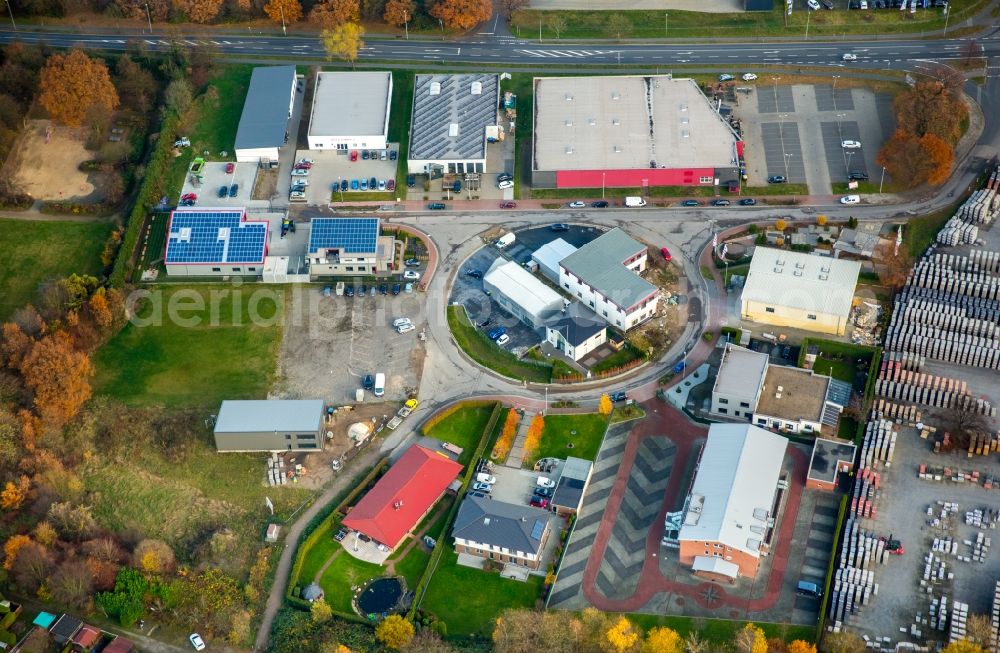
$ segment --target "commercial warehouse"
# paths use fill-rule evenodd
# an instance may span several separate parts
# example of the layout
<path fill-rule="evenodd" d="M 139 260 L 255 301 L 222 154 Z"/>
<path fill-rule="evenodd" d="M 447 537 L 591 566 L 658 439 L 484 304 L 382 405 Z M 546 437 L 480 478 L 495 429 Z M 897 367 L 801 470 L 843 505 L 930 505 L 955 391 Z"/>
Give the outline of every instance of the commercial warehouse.
<path fill-rule="evenodd" d="M 287 140 L 288 122 L 293 112 L 297 85 L 295 66 L 254 67 L 236 136 L 235 147 L 237 161 L 256 163 L 263 159 L 278 161 L 279 150 Z"/>
<path fill-rule="evenodd" d="M 217 450 L 221 452 L 283 451 L 313 451 L 323 448 L 322 425 L 325 402 L 318 400 L 223 400 L 214 428 L 214 436 Z"/>
<path fill-rule="evenodd" d="M 319 150 L 386 149 L 393 82 L 391 72 L 358 71 L 352 72 L 321 72 L 317 72 L 313 93 L 313 102 L 309 120 L 308 145 L 310 150 Z"/>
<path fill-rule="evenodd" d="M 419 74 L 415 76 L 408 159 L 408 174 L 427 174 L 433 178 L 445 174 L 484 173 L 486 163 L 488 138 L 499 139 L 499 76 L 495 74 Z"/>
<path fill-rule="evenodd" d="M 173 276 L 207 276 L 258 275 L 262 273 L 267 250 L 268 221 L 248 220 L 244 209 L 192 209 L 173 210 L 168 226 L 165 254 L 165 266 L 167 274 Z"/>
<path fill-rule="evenodd" d="M 614 76 L 539 78 L 534 79 L 534 136 L 532 154 L 532 186 L 543 188 L 590 188 L 619 187 L 644 189 L 653 186 L 709 186 L 739 183 L 739 159 L 744 144 L 693 80 L 659 76 Z"/>
<path fill-rule="evenodd" d="M 492 298 L 505 310 L 521 321 L 540 333 L 549 319 L 560 312 L 564 305 L 564 300 L 558 293 L 547 286 L 515 262 L 499 258 L 491 266 L 483 278 L 484 289 L 490 292 Z"/>
<path fill-rule="evenodd" d="M 757 247 L 754 253 L 741 298 L 741 319 L 759 323 L 838 335 L 845 334 L 861 266 L 860 262 L 763 247 Z"/>

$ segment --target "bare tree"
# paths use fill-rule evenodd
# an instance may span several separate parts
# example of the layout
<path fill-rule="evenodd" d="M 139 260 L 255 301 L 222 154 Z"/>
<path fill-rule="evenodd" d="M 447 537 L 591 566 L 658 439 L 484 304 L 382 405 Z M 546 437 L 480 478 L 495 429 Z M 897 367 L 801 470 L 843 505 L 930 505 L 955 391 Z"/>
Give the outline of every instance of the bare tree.
<path fill-rule="evenodd" d="M 990 617 L 986 615 L 970 615 L 967 621 L 966 631 L 970 640 L 988 650 L 997 644 L 997 634 L 992 627 Z"/>
<path fill-rule="evenodd" d="M 707 642 L 701 639 L 697 632 L 691 631 L 684 640 L 685 649 L 686 653 L 704 653 L 707 647 Z"/>
<path fill-rule="evenodd" d="M 990 431 L 990 422 L 985 416 L 975 410 L 971 403 L 965 401 L 956 403 L 940 412 L 940 420 L 942 428 L 950 434 L 952 442 L 956 448 L 963 449 L 968 447 L 972 436 L 977 433 L 984 433 Z"/>
<path fill-rule="evenodd" d="M 975 60 L 983 56 L 983 47 L 974 39 L 968 40 L 963 49 L 963 55 L 965 58 L 964 65 L 971 65 Z"/>
<path fill-rule="evenodd" d="M 829 632 L 823 635 L 820 648 L 823 653 L 864 653 L 866 650 L 865 642 L 858 636 L 852 633 L 844 632 L 835 633 Z"/>
<path fill-rule="evenodd" d="M 512 15 L 516 12 L 527 7 L 529 3 L 529 0 L 501 0 L 501 6 L 509 21 Z"/>

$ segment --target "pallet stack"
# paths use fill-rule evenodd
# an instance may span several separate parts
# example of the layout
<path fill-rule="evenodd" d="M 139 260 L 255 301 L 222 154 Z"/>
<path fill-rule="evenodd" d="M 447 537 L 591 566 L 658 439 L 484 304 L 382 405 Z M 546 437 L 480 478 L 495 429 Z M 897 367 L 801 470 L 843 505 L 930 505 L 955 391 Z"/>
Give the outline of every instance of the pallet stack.
<path fill-rule="evenodd" d="M 967 622 L 969 610 L 968 604 L 963 602 L 955 601 L 952 605 L 952 614 L 948 634 L 948 641 L 951 643 L 968 638 L 967 629 Z"/>
<path fill-rule="evenodd" d="M 848 615 L 857 613 L 861 607 L 868 604 L 872 596 L 878 593 L 878 585 L 874 580 L 874 575 L 872 571 L 849 567 L 845 568 L 839 568 L 835 571 L 831 588 L 830 603 L 830 616 L 835 621 L 844 621 Z"/>
<path fill-rule="evenodd" d="M 995 585 L 991 611 L 990 615 L 993 634 L 993 640 L 990 649 L 992 653 L 996 653 L 1000 652 L 1000 580 L 997 580 Z"/>

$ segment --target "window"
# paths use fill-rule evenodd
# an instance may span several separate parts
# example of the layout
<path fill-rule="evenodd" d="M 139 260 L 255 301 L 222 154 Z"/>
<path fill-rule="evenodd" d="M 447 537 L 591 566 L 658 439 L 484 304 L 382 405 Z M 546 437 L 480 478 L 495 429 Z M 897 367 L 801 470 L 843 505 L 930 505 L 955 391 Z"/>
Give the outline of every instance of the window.
<path fill-rule="evenodd" d="M 593 308 L 595 307 L 595 305 L 593 301 L 590 301 L 589 304 L 590 307 Z"/>
<path fill-rule="evenodd" d="M 601 312 L 606 319 L 608 316 L 608 314 L 606 310 Z"/>
<path fill-rule="evenodd" d="M 569 283 L 565 283 L 563 284 L 566 289 L 570 288 L 569 287 Z"/>
<path fill-rule="evenodd" d="M 815 314 L 807 314 L 807 319 L 814 320 L 818 319 L 817 318 Z"/>
<path fill-rule="evenodd" d="M 766 307 L 765 310 L 768 313 L 775 313 L 775 309 L 772 307 Z"/>
<path fill-rule="evenodd" d="M 349 272 L 353 272 L 354 271 L 354 267 L 352 266 L 346 266 L 345 270 Z"/>
<path fill-rule="evenodd" d="M 813 428 L 812 424 L 803 424 L 803 429 L 808 432 L 812 432 Z"/>
<path fill-rule="evenodd" d="M 721 414 L 728 414 L 728 409 L 726 408 L 719 408 L 718 411 Z"/>
<path fill-rule="evenodd" d="M 740 407 L 745 408 L 749 408 L 749 403 L 745 402 L 740 402 Z"/>
<path fill-rule="evenodd" d="M 359 272 L 363 272 L 366 271 L 366 266 L 358 266 L 358 270 Z"/>
<path fill-rule="evenodd" d="M 729 403 L 727 398 L 719 398 L 719 403 L 724 405 Z"/>
<path fill-rule="evenodd" d="M 289 434 L 285 434 L 284 438 L 286 439 L 284 440 L 291 440 L 291 437 L 293 437 Z"/>
<path fill-rule="evenodd" d="M 347 144 L 345 143 L 339 143 L 335 146 L 337 150 L 347 150 L 348 148 Z M 322 147 L 322 145 L 319 146 Z"/>
<path fill-rule="evenodd" d="M 232 270 L 234 272 L 240 272 L 241 270 L 241 268 L 239 267 L 233 267 Z"/>
<path fill-rule="evenodd" d="M 764 418 L 757 418 L 757 424 L 761 425 L 765 425 L 766 423 L 766 419 Z"/>
<path fill-rule="evenodd" d="M 739 417 L 740 415 L 740 411 L 736 410 L 734 412 L 734 416 Z"/>
<path fill-rule="evenodd" d="M 214 272 L 221 272 L 221 268 L 219 267 L 213 267 L 212 270 Z"/>
<path fill-rule="evenodd" d="M 621 326 L 621 322 L 620 320 L 616 320 L 615 324 L 620 327 Z"/>

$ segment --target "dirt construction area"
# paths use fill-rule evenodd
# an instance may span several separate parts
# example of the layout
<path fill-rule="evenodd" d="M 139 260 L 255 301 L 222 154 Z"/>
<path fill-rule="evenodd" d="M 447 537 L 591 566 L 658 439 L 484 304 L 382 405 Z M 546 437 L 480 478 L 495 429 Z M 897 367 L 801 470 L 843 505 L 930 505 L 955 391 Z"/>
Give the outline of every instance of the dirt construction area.
<path fill-rule="evenodd" d="M 372 295 L 372 285 L 368 282 L 366 296 L 359 295 L 362 283 L 353 283 L 355 297 L 337 296 L 334 291 L 325 297 L 323 284 L 297 286 L 287 294 L 286 317 L 277 378 L 273 395 L 284 398 L 321 398 L 334 405 L 354 403 L 356 390 L 361 388 L 365 375 L 385 374 L 385 395 L 379 401 L 402 401 L 418 387 L 425 351 L 420 335 L 426 326 L 424 299 L 418 292 Z M 392 320 L 407 316 L 416 328 L 400 335 L 392 325 Z M 365 402 L 376 400 L 371 392 L 365 392 Z"/>
<path fill-rule="evenodd" d="M 81 172 L 77 167 L 83 162 L 93 158 L 93 154 L 84 148 L 88 132 L 87 128 L 71 128 L 53 125 L 49 120 L 31 120 L 18 145 L 14 160 L 13 177 L 25 192 L 37 199 L 60 201 L 99 201 L 91 197 L 97 189 L 89 178 L 92 173 Z"/>

